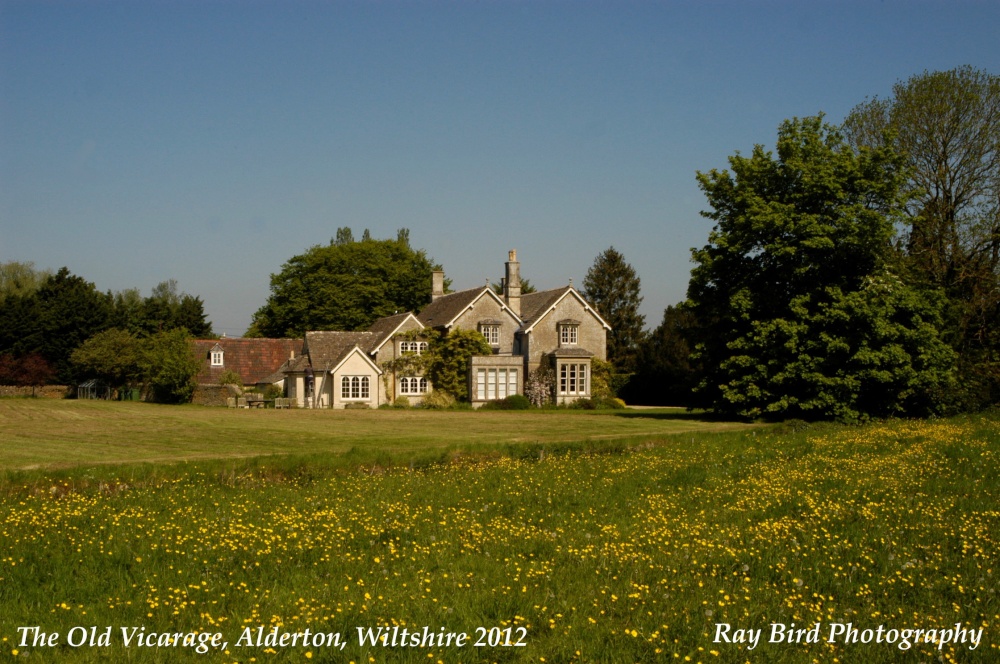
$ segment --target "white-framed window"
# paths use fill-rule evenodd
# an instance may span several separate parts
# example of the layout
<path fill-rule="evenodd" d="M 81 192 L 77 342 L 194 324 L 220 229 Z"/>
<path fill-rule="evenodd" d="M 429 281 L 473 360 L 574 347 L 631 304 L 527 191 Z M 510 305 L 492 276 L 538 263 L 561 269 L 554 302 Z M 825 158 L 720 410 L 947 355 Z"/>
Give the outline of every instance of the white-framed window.
<path fill-rule="evenodd" d="M 568 363 L 559 365 L 559 393 L 562 395 L 583 395 L 587 394 L 587 364 Z"/>
<path fill-rule="evenodd" d="M 341 383 L 341 398 L 344 400 L 370 400 L 370 381 L 368 376 L 343 376 Z"/>
<path fill-rule="evenodd" d="M 428 380 L 424 377 L 404 377 L 400 379 L 400 385 L 399 394 L 412 395 L 425 394 L 428 390 Z"/>
<path fill-rule="evenodd" d="M 496 324 L 480 324 L 479 330 L 489 344 L 493 346 L 498 346 L 500 343 L 500 325 Z"/>
<path fill-rule="evenodd" d="M 421 354 L 427 350 L 427 342 L 423 341 L 400 341 L 400 354 Z"/>
<path fill-rule="evenodd" d="M 215 367 L 220 366 L 224 366 L 224 352 L 221 350 L 212 350 L 210 356 L 211 354 L 211 366 Z"/>
<path fill-rule="evenodd" d="M 503 399 L 510 395 L 517 394 L 517 369 L 493 368 L 478 368 L 476 379 L 476 400 L 494 400 Z"/>
<path fill-rule="evenodd" d="M 576 345 L 578 342 L 578 325 L 572 324 L 562 324 L 560 327 L 560 341 L 561 345 Z"/>

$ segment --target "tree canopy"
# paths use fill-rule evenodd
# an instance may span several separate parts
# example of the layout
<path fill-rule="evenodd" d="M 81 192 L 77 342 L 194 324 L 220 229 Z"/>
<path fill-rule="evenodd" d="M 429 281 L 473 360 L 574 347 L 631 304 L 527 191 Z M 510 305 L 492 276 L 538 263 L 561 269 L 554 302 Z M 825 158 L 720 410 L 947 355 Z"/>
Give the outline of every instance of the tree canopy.
<path fill-rule="evenodd" d="M 637 352 L 644 335 L 645 317 L 637 311 L 643 299 L 640 294 L 640 280 L 632 266 L 625 261 L 624 256 L 612 246 L 597 257 L 583 280 L 583 294 L 612 328 L 608 336 L 607 357 L 617 371 L 627 373 L 635 370 Z"/>
<path fill-rule="evenodd" d="M 732 172 L 712 170 L 697 177 L 712 209 L 702 214 L 716 222 L 707 246 L 693 251 L 694 266 L 686 304 L 699 322 L 699 340 L 693 357 L 704 368 L 698 392 L 705 405 L 727 415 L 785 417 L 857 419 L 871 416 L 918 415 L 936 411 L 952 382 L 953 354 L 937 333 L 943 300 L 932 290 L 920 289 L 900 278 L 892 238 L 907 204 L 905 163 L 889 145 L 853 150 L 838 130 L 818 117 L 785 121 L 778 131 L 777 156 L 757 145 L 749 158 L 736 153 L 729 161 Z"/>
<path fill-rule="evenodd" d="M 1000 77 L 967 66 L 943 72 L 926 72 L 897 83 L 888 99 L 869 99 L 852 110 L 844 125 L 851 143 L 859 147 L 890 146 L 903 156 L 910 170 L 903 188 L 911 194 L 906 211 L 903 248 L 909 278 L 943 289 L 947 296 L 944 336 L 959 354 L 963 408 L 977 408 L 1000 400 L 1000 337 L 997 332 L 1000 321 L 1000 110 Z"/>
<path fill-rule="evenodd" d="M 401 229 L 396 240 L 354 240 L 349 228 L 341 228 L 328 246 L 317 245 L 287 261 L 280 272 L 271 276 L 271 293 L 265 305 L 255 313 L 248 336 L 279 337 L 298 337 L 310 330 L 365 330 L 378 318 L 405 311 L 417 311 L 430 301 L 432 271 L 439 268 L 424 252 L 410 248 L 408 231 Z"/>
<path fill-rule="evenodd" d="M 84 366 L 72 361 L 72 355 L 87 339 L 112 328 L 120 328 L 140 337 L 150 336 L 159 332 L 182 328 L 197 336 L 212 336 L 211 324 L 207 322 L 201 298 L 177 292 L 176 282 L 172 280 L 160 283 L 146 299 L 135 288 L 112 294 L 99 292 L 94 284 L 72 273 L 64 267 L 54 274 L 36 270 L 26 263 L 5 263 L 3 267 L 6 295 L 0 299 L 0 353 L 6 354 L 8 365 L 25 364 L 21 372 L 39 366 L 38 358 L 42 358 L 53 373 L 30 371 L 35 376 L 48 376 L 66 385 L 90 377 L 80 373 Z"/>

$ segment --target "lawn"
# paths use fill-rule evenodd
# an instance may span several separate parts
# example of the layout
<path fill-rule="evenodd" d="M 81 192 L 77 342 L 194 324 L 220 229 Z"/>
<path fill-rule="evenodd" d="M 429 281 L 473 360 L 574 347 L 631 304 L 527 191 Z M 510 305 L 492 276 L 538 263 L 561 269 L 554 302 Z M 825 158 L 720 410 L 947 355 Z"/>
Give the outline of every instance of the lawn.
<path fill-rule="evenodd" d="M 371 457 L 402 459 L 466 450 L 481 453 L 486 447 L 522 444 L 655 439 L 671 434 L 739 428 L 746 425 L 707 421 L 678 409 L 611 411 L 474 411 L 441 412 L 421 410 L 312 410 L 234 409 L 79 400 L 0 399 L 0 424 L 4 449 L 0 469 L 47 468 L 101 463 L 172 462 L 265 455 L 351 454 L 358 458 Z"/>
<path fill-rule="evenodd" d="M 176 464 L 99 466 L 12 472 L 0 491 L 0 656 L 22 661 L 395 662 L 996 662 L 1000 658 L 1000 421 L 988 416 L 929 422 L 889 422 L 860 427 L 762 428 L 666 435 L 627 429 L 635 418 L 579 413 L 538 414 L 526 424 L 517 413 L 290 413 L 318 419 L 298 421 L 304 442 L 327 422 L 350 446 L 391 442 L 375 416 L 434 435 L 434 416 L 487 442 L 477 455 L 459 433 L 442 432 L 449 454 L 423 466 L 334 464 L 346 455 L 306 450 L 307 456 L 215 459 Z M 228 434 L 285 421 L 286 413 L 223 413 L 194 409 L 40 409 L 34 412 L 76 414 L 82 423 L 103 413 L 135 413 L 184 430 L 214 431 L 222 448 Z M 504 446 L 505 436 L 531 429 L 526 442 L 552 424 L 592 438 L 588 445 L 573 445 L 556 433 L 543 442 Z M 856 644 L 828 638 L 837 626 L 858 631 Z M 696 425 L 692 420 L 655 417 L 639 426 Z M 726 642 L 753 630 L 761 630 L 757 644 Z M 60 440 L 71 440 L 72 426 L 63 423 Z M 170 433 L 136 439 L 157 444 Z M 416 443 L 407 436 L 394 441 L 402 449 Z"/>

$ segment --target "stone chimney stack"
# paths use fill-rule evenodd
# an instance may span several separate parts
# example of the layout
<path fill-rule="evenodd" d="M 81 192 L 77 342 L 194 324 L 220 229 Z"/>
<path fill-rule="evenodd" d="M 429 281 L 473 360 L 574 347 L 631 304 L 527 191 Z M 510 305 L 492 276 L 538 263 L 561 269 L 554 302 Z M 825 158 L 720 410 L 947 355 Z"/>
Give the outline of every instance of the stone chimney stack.
<path fill-rule="evenodd" d="M 436 300 L 444 295 L 444 272 L 441 270 L 436 270 L 432 272 L 432 294 L 431 292 L 432 302 Z"/>
<path fill-rule="evenodd" d="M 508 259 L 506 266 L 504 282 L 504 300 L 508 307 L 520 318 L 521 312 L 520 300 L 521 294 L 521 282 L 519 272 L 519 263 L 516 256 L 516 250 L 509 250 Z"/>

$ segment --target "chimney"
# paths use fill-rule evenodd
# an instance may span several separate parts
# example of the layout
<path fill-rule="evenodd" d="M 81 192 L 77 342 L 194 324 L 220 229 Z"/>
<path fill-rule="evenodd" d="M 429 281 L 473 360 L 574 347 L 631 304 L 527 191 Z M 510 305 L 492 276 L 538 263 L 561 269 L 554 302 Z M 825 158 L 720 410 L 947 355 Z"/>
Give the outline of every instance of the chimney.
<path fill-rule="evenodd" d="M 444 274 L 443 270 L 436 270 L 432 272 L 432 292 L 431 294 L 432 302 L 436 300 L 444 295 Z"/>
<path fill-rule="evenodd" d="M 519 272 L 519 261 L 517 263 L 516 250 L 510 250 L 508 254 L 508 260 L 506 264 L 506 275 L 504 279 L 504 300 L 508 307 L 520 318 L 521 313 L 520 300 L 521 292 L 521 282 Z"/>

